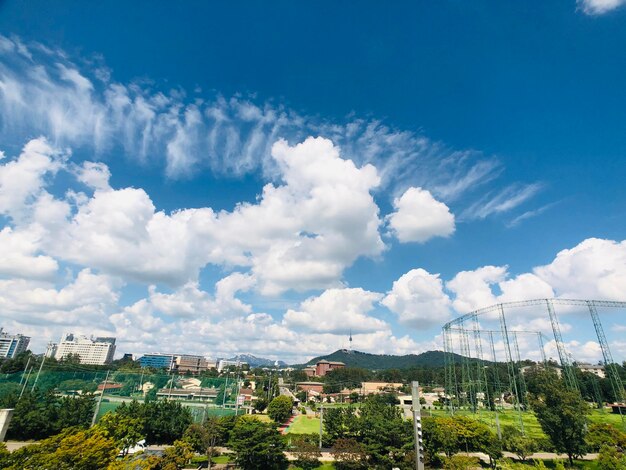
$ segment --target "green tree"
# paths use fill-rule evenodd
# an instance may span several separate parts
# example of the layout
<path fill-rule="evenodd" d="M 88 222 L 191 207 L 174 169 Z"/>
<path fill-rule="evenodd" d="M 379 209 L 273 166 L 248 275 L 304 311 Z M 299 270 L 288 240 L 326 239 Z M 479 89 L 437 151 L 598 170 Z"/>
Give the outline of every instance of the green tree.
<path fill-rule="evenodd" d="M 318 434 L 293 434 L 291 440 L 291 452 L 296 458 L 294 464 L 304 470 L 312 470 L 316 468 L 320 465 L 319 459 L 322 455 L 318 446 Z"/>
<path fill-rule="evenodd" d="M 523 463 L 532 454 L 538 450 L 537 445 L 535 440 L 525 435 L 518 429 L 512 426 L 504 426 L 502 433 L 502 442 L 504 450 L 514 453 Z"/>
<path fill-rule="evenodd" d="M 360 409 L 358 424 L 360 431 L 358 439 L 364 446 L 368 456 L 368 467 L 373 468 L 379 468 L 383 469 L 402 466 L 407 452 L 411 452 L 414 448 L 413 441 L 413 429 L 410 421 L 403 419 L 401 411 L 396 405 L 396 397 L 391 395 L 372 395 L 366 399 Z"/>
<path fill-rule="evenodd" d="M 292 414 L 293 404 L 293 400 L 289 397 L 285 395 L 280 395 L 272 400 L 269 404 L 267 408 L 267 412 L 269 417 L 274 421 L 279 424 L 285 422 Z"/>
<path fill-rule="evenodd" d="M 335 439 L 331 452 L 335 460 L 335 468 L 338 470 L 361 470 L 367 468 L 367 455 L 363 445 L 352 438 L 340 438 L 336 440 Z"/>
<path fill-rule="evenodd" d="M 623 454 L 618 452 L 616 448 L 612 446 L 607 445 L 602 447 L 598 456 L 597 461 L 597 468 L 600 470 L 622 470 L 626 468 L 626 458 Z"/>
<path fill-rule="evenodd" d="M 105 436 L 111 438 L 125 456 L 129 449 L 135 445 L 144 438 L 143 432 L 144 424 L 140 418 L 135 418 L 112 412 L 108 412 L 102 417 L 98 423 L 98 427 L 102 430 Z"/>
<path fill-rule="evenodd" d="M 133 418 L 139 418 L 143 424 L 143 428 L 142 433 L 145 437 L 148 444 L 171 444 L 182 437 L 186 429 L 192 422 L 192 417 L 189 409 L 177 402 L 164 400 L 149 401 L 145 403 L 140 403 L 134 400 L 129 404 L 124 403 L 116 409 L 116 413 Z"/>
<path fill-rule="evenodd" d="M 42 469 L 68 470 L 72 469 L 83 470 L 99 470 L 107 468 L 117 455 L 118 450 L 113 440 L 106 437 L 100 429 L 95 428 L 88 430 L 73 428 L 51 437 L 43 440 L 35 444 L 23 447 L 13 452 L 7 460 L 7 464 L 2 467 L 7 470 Z"/>
<path fill-rule="evenodd" d="M 237 420 L 230 437 L 229 446 L 234 452 L 237 465 L 244 470 L 279 470 L 288 468 L 288 462 L 284 454 L 285 444 L 280 434 L 272 424 L 262 422 L 252 417 L 242 416 Z"/>
<path fill-rule="evenodd" d="M 262 412 L 267 408 L 268 404 L 268 400 L 264 397 L 259 397 L 253 402 L 253 406 L 256 411 L 261 412 Z"/>
<path fill-rule="evenodd" d="M 180 470 L 185 467 L 187 463 L 191 460 L 193 453 L 191 446 L 186 442 L 180 440 L 176 440 L 173 446 L 167 447 L 159 465 L 159 470 Z"/>
<path fill-rule="evenodd" d="M 562 381 L 557 381 L 541 385 L 539 392 L 532 401 L 533 410 L 544 432 L 549 438 L 557 452 L 567 454 L 569 462 L 571 467 L 574 458 L 584 454 L 586 450 L 585 438 L 588 421 L 587 416 L 589 408 L 577 392 L 568 390 Z"/>
<path fill-rule="evenodd" d="M 618 429 L 614 426 L 608 423 L 595 423 L 590 425 L 586 436 L 586 441 L 591 451 L 598 452 L 602 447 L 606 445 L 614 447 L 618 447 L 626 448 L 626 434 Z"/>
<path fill-rule="evenodd" d="M 329 444 L 333 444 L 337 439 L 346 438 L 356 438 L 359 434 L 360 427 L 356 413 L 356 408 L 350 406 L 348 407 L 323 409 L 324 438 Z"/>

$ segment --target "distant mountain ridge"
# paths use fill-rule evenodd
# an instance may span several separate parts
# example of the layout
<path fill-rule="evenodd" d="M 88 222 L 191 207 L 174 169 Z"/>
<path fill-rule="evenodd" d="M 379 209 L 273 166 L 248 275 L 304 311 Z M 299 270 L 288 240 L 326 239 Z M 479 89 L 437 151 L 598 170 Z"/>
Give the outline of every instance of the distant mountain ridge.
<path fill-rule="evenodd" d="M 247 363 L 251 368 L 258 367 L 273 367 L 277 365 L 282 368 L 288 364 L 283 361 L 277 361 L 270 359 L 257 357 L 251 354 L 239 354 L 227 360 L 232 361 L 238 361 Z"/>
<path fill-rule="evenodd" d="M 397 355 L 373 354 L 356 351 L 351 351 L 344 349 L 340 349 L 330 354 L 316 357 L 306 362 L 305 365 L 313 365 L 320 360 L 324 360 L 342 362 L 349 367 L 359 367 L 374 370 L 397 369 L 404 369 L 414 367 L 443 367 L 445 364 L 445 352 L 441 351 L 429 351 L 418 354 Z M 457 354 L 453 354 L 455 362 L 461 361 L 463 357 Z"/>

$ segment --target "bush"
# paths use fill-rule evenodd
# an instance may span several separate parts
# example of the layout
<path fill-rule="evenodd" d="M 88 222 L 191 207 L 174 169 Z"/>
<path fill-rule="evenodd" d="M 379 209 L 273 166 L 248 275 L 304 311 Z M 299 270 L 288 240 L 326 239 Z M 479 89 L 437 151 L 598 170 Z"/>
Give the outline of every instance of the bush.
<path fill-rule="evenodd" d="M 445 459 L 443 468 L 446 470 L 466 470 L 478 468 L 479 469 L 481 468 L 480 461 L 477 457 L 473 457 L 461 455 L 452 455 L 454 456 Z"/>

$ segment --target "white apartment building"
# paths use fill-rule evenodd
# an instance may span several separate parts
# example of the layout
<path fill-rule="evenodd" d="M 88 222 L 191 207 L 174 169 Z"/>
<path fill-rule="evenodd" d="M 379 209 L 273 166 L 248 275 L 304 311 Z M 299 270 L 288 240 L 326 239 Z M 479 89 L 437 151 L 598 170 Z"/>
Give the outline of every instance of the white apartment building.
<path fill-rule="evenodd" d="M 56 351 L 54 357 L 59 360 L 71 354 L 80 356 L 80 362 L 84 364 L 101 365 L 110 363 L 113 359 L 115 351 L 115 338 L 103 337 L 89 338 L 85 336 L 80 336 L 69 333 L 64 335 L 59 343 L 56 347 Z"/>
<path fill-rule="evenodd" d="M 13 358 L 20 353 L 26 351 L 30 341 L 30 337 L 24 336 L 20 334 L 11 335 L 3 331 L 3 328 L 0 328 L 0 358 Z"/>

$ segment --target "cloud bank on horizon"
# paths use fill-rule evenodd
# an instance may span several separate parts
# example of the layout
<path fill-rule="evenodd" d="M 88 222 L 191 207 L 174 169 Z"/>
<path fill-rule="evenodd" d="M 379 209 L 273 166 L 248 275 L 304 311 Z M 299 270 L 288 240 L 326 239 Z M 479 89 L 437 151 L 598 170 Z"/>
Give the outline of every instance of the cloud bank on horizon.
<path fill-rule="evenodd" d="M 626 285 L 626 242 L 589 238 L 558 253 L 552 262 L 526 273 L 510 274 L 507 266 L 480 266 L 447 279 L 418 266 L 389 281 L 386 292 L 375 292 L 347 283 L 345 272 L 361 258 L 384 259 L 396 246 L 454 237 L 459 224 L 507 214 L 531 200 L 542 187 L 541 182 L 498 184 L 501 163 L 472 151 L 455 151 L 415 133 L 391 129 L 379 121 L 355 119 L 335 125 L 270 103 L 259 105 L 242 98 L 189 99 L 180 90 L 165 94 L 141 83 L 115 84 L 106 68 L 91 68 L 91 77 L 61 52 L 37 44 L 26 46 L 17 39 L 0 38 L 0 130 L 5 146 L 0 165 L 0 317 L 6 330 L 31 334 L 39 346 L 69 330 L 116 335 L 123 350 L 141 353 L 163 348 L 221 356 L 246 351 L 267 356 L 297 360 L 345 346 L 347 331 L 352 330 L 356 350 L 399 354 L 441 348 L 437 340 L 415 340 L 413 332 L 422 330 L 433 337 L 439 326 L 457 314 L 502 301 L 554 296 L 620 299 Z M 121 153 L 130 165 L 162 165 L 168 179 L 191 178 L 205 170 L 219 176 L 262 173 L 265 183 L 255 202 L 242 201 L 230 210 L 209 207 L 179 208 L 171 213 L 158 208 L 148 191 L 140 187 L 112 187 L 108 160 Z M 253 299 L 275 299 L 288 294 L 295 296 L 288 309 L 269 315 Z M 201 273 L 211 266 L 223 275 L 214 285 L 206 286 Z M 582 359 L 595 360 L 599 351 L 587 342 L 579 348 Z M 531 315 L 512 322 L 534 322 L 540 329 L 542 319 Z M 130 301 L 125 294 L 130 287 L 143 293 Z M 94 158 L 78 158 L 71 150 L 82 150 Z M 622 356 L 626 356 L 626 345 L 616 345 Z M 387 197 L 390 210 L 380 201 Z"/>

